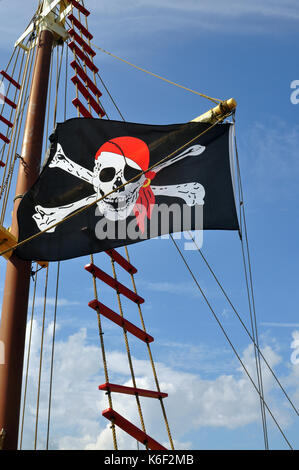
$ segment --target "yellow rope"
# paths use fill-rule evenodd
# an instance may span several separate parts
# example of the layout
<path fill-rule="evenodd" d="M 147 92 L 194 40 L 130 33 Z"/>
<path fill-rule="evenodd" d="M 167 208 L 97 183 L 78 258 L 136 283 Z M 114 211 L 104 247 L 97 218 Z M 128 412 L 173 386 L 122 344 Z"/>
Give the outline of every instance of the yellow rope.
<path fill-rule="evenodd" d="M 161 408 L 164 419 L 167 432 L 169 439 L 170 445 L 172 450 L 174 450 L 174 447 L 171 433 L 167 417 L 165 408 L 164 403 L 162 398 L 159 399 L 161 406 Z M 155 382 L 156 383 L 157 391 L 160 392 L 160 387 L 156 370 L 152 354 L 150 346 L 150 345 L 147 341 L 147 347 L 151 365 Z M 142 326 L 144 332 L 146 332 L 146 329 L 142 312 L 140 304 L 139 303 L 137 304 L 138 308 L 141 322 Z M 133 287 L 135 294 L 137 294 L 137 290 L 134 275 L 130 272 Z M 128 249 L 125 245 L 125 249 L 127 260 L 130 264 L 130 259 Z"/>
<path fill-rule="evenodd" d="M 134 64 L 113 54 L 98 46 L 92 43 L 93 46 L 102 52 L 135 68 L 136 69 L 146 73 L 165 82 L 178 87 L 185 90 L 209 100 L 217 104 L 218 103 L 222 102 L 223 100 L 216 98 L 211 97 L 207 95 L 179 84 L 163 77 L 145 69 Z"/>
<path fill-rule="evenodd" d="M 212 124 L 206 129 L 196 136 L 162 159 L 148 168 L 148 169 L 139 173 L 125 183 L 89 204 L 77 210 L 60 221 L 53 224 L 46 229 L 43 230 L 12 246 L 12 247 L 0 252 L 0 257 L 7 253 L 14 250 L 19 247 L 37 238 L 45 233 L 50 230 L 58 226 L 64 222 L 81 213 L 85 211 L 96 204 L 117 191 L 124 187 L 128 184 L 138 179 L 144 174 L 149 171 L 153 169 L 162 163 L 164 163 L 178 152 L 183 150 L 189 145 L 206 133 L 214 127 L 220 122 L 227 118 L 231 113 L 220 117 L 217 121 Z"/>

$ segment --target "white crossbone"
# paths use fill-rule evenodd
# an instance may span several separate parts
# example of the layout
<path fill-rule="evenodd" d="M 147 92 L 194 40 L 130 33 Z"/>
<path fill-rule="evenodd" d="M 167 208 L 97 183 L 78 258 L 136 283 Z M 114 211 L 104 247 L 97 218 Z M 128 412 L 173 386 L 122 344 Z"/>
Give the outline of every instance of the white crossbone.
<path fill-rule="evenodd" d="M 62 206 L 51 208 L 47 208 L 40 205 L 35 206 L 35 212 L 33 217 L 39 229 L 54 232 L 56 227 L 48 228 L 62 221 L 65 217 L 82 208 L 97 201 L 98 208 L 101 214 L 111 220 L 125 219 L 132 211 L 138 197 L 139 191 L 146 181 L 146 177 L 143 175 L 135 181 L 128 183 L 125 177 L 125 168 L 127 164 L 127 159 L 119 155 L 114 157 L 108 161 L 100 162 L 96 161 L 93 172 L 77 164 L 66 156 L 60 144 L 58 144 L 56 153 L 49 165 L 50 168 L 59 168 L 76 177 L 92 185 L 95 189 L 95 193 L 73 203 Z M 182 184 L 165 186 L 150 186 L 155 196 L 164 196 L 181 198 L 190 206 L 197 204 L 203 205 L 205 192 L 203 187 L 200 183 L 194 182 Z M 195 145 L 190 147 L 178 155 L 156 166 L 151 170 L 157 173 L 167 167 L 189 156 L 198 156 L 204 152 L 205 147 L 200 145 Z M 101 172 L 108 169 L 114 171 L 115 175 L 108 183 L 101 182 Z M 125 184 L 124 188 L 117 189 L 117 185 Z M 106 197 L 102 197 L 113 191 L 115 192 Z"/>

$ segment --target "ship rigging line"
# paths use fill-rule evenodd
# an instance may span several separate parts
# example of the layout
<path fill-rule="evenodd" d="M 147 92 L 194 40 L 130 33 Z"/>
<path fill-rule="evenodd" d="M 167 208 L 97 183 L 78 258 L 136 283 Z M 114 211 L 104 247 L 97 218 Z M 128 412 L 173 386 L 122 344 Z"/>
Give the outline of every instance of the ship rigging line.
<path fill-rule="evenodd" d="M 241 176 L 239 161 L 237 141 L 236 137 L 235 118 L 235 112 L 233 112 L 232 117 L 233 123 L 235 150 L 237 170 L 238 189 L 239 195 L 240 217 L 240 233 L 239 233 L 241 241 L 242 255 L 247 292 L 251 323 L 252 335 L 255 340 L 254 345 L 254 349 L 256 366 L 258 383 L 259 388 L 263 397 L 264 394 L 263 389 L 263 383 L 260 359 L 260 352 L 258 336 L 257 322 L 255 305 L 255 301 L 252 272 L 246 220 L 245 214 L 244 199 Z M 268 441 L 266 417 L 266 413 L 263 399 L 261 398 L 260 402 L 266 450 L 268 447 Z M 244 242 L 243 231 L 245 236 L 245 249 L 244 246 Z"/>
<path fill-rule="evenodd" d="M 31 273 L 34 275 L 34 285 L 32 303 L 32 309 L 31 313 L 30 326 L 28 343 L 27 362 L 26 364 L 25 381 L 23 399 L 22 419 L 21 423 L 20 436 L 20 442 L 19 447 L 21 451 L 22 448 L 23 439 L 24 423 L 26 404 L 27 394 L 28 380 L 29 368 L 31 352 L 32 336 L 33 324 L 35 308 L 36 291 L 38 274 L 39 270 L 37 268 L 37 262 L 36 265 L 36 271 Z"/>
<path fill-rule="evenodd" d="M 248 377 L 254 388 L 260 397 L 264 404 L 266 408 L 273 420 L 288 446 L 292 450 L 294 450 L 276 419 L 271 410 L 265 401 L 263 397 L 251 376 L 248 371 L 244 363 L 238 353 L 235 347 L 229 337 L 221 322 L 210 303 L 200 285 L 188 263 L 178 245 L 170 233 L 170 237 L 174 244 L 186 267 L 194 281 L 197 287 L 201 293 L 206 303 L 228 342 L 241 365 L 244 371 Z"/>
<path fill-rule="evenodd" d="M 241 317 L 228 295 L 207 259 L 204 255 L 202 251 L 198 246 L 191 233 L 188 232 L 191 239 L 195 245 L 199 254 L 200 254 L 204 262 L 208 268 L 225 297 L 230 305 L 247 334 L 259 352 L 266 365 L 283 393 L 291 406 L 297 415 L 299 417 L 299 413 L 294 404 L 291 400 L 286 391 L 273 370 L 263 354 L 259 347 L 256 343 L 254 338 L 246 326 Z"/>
<path fill-rule="evenodd" d="M 45 324 L 46 314 L 47 298 L 48 282 L 49 266 L 47 266 L 46 271 L 46 275 L 44 295 L 43 313 L 42 324 L 41 342 L 40 349 L 40 354 L 39 371 L 38 378 L 37 397 L 37 401 L 35 418 L 35 429 L 34 446 L 34 450 L 36 450 L 37 446 L 38 428 L 39 418 L 40 398 L 41 384 L 42 364 L 43 360 L 44 338 Z"/>

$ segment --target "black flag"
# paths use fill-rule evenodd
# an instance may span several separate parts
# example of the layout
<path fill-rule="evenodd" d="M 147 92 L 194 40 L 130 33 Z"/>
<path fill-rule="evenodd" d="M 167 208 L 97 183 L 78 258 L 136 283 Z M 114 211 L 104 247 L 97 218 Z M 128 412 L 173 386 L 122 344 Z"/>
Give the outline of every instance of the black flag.
<path fill-rule="evenodd" d="M 96 119 L 75 118 L 59 124 L 50 138 L 49 156 L 36 183 L 24 196 L 18 209 L 19 241 L 23 241 L 35 234 L 41 234 L 17 249 L 18 256 L 24 259 L 55 261 L 73 258 L 137 242 L 167 233 L 203 229 L 239 230 L 234 196 L 231 124 L 218 124 L 214 126 L 194 122 L 170 125 L 148 125 Z"/>

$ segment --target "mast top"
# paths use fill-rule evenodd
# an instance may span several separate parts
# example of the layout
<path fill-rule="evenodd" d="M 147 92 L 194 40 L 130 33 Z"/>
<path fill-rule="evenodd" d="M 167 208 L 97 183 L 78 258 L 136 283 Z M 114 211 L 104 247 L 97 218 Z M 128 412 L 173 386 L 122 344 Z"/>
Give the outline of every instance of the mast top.
<path fill-rule="evenodd" d="M 36 46 L 36 41 L 33 41 L 29 48 L 25 43 L 26 38 L 35 33 L 37 38 L 39 32 L 45 29 L 49 30 L 53 33 L 54 39 L 54 45 L 60 44 L 68 39 L 69 34 L 65 27 L 65 19 L 72 9 L 72 3 L 68 0 L 43 0 L 42 4 L 39 7 L 30 24 L 16 42 L 14 47 L 21 47 L 27 51 Z"/>

